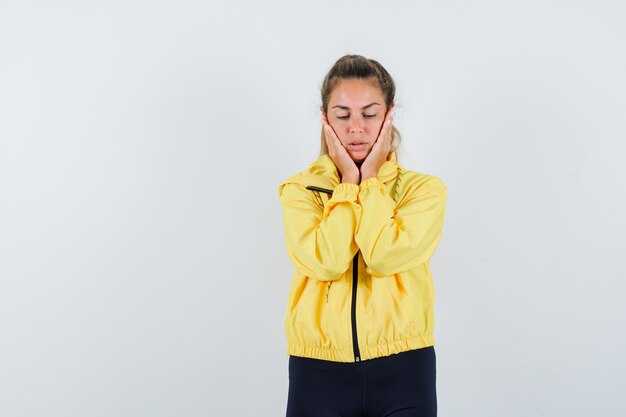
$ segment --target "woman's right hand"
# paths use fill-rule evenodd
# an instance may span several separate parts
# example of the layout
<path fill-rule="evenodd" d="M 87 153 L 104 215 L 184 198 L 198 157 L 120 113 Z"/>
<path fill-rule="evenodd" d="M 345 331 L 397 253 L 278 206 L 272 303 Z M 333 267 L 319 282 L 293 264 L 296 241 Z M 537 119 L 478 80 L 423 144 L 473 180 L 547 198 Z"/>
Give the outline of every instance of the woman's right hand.
<path fill-rule="evenodd" d="M 328 147 L 329 155 L 340 173 L 342 182 L 348 182 L 358 184 L 360 180 L 360 171 L 346 150 L 341 143 L 333 129 L 324 115 L 322 113 L 322 121 L 324 128 L 326 142 Z"/>

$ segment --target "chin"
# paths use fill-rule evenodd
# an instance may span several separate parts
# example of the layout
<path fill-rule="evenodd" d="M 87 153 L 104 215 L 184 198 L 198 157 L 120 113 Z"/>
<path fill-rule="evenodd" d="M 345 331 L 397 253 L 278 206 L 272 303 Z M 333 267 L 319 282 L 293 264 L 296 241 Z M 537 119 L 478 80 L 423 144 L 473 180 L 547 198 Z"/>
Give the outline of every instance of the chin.
<path fill-rule="evenodd" d="M 351 157 L 355 162 L 360 161 L 362 162 L 363 161 L 366 159 L 370 152 L 370 150 L 367 150 L 366 152 L 357 156 L 353 155 L 351 155 Z"/>

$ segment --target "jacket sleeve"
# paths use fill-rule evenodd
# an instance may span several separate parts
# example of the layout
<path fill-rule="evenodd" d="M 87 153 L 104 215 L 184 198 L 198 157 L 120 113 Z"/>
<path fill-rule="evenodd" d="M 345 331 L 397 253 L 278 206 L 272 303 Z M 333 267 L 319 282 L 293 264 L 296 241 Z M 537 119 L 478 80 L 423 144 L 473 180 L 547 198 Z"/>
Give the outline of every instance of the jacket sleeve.
<path fill-rule="evenodd" d="M 385 193 L 384 184 L 376 177 L 367 178 L 359 186 L 359 202 L 362 208 L 361 218 L 355 234 L 355 239 L 366 264 L 366 271 L 373 276 L 388 276 L 409 270 L 429 260 L 437 247 L 441 237 L 447 200 L 447 187 L 439 177 L 430 175 L 423 181 L 415 181 L 409 186 L 404 196 L 397 206 L 393 199 Z"/>
<path fill-rule="evenodd" d="M 358 250 L 354 237 L 354 233 L 362 208 L 357 204 L 358 185 L 349 183 L 339 183 L 335 188 L 332 196 L 323 208 L 316 202 L 314 193 L 298 183 L 287 183 L 279 187 L 279 195 L 283 213 L 284 229 L 284 237 L 289 257 L 296 268 L 303 274 L 311 278 L 323 281 L 337 280 L 349 267 L 352 259 Z"/>

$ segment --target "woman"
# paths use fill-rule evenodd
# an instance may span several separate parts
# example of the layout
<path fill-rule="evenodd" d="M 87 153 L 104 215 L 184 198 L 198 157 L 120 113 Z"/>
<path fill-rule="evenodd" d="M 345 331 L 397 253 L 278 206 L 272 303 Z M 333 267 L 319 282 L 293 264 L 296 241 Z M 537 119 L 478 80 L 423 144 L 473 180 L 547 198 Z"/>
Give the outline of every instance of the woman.
<path fill-rule="evenodd" d="M 278 188 L 283 215 L 286 248 L 295 268 L 288 296 L 288 305 L 284 323 L 288 342 L 289 370 L 288 417 L 365 416 L 371 417 L 436 416 L 436 374 L 434 344 L 434 291 L 429 262 L 441 238 L 448 190 L 440 177 L 407 170 L 398 164 L 396 152 L 401 136 L 392 124 L 395 85 L 390 75 L 377 61 L 357 55 L 346 55 L 337 61 L 326 76 L 321 89 L 322 143 L 321 156 L 305 170 L 288 178 Z"/>

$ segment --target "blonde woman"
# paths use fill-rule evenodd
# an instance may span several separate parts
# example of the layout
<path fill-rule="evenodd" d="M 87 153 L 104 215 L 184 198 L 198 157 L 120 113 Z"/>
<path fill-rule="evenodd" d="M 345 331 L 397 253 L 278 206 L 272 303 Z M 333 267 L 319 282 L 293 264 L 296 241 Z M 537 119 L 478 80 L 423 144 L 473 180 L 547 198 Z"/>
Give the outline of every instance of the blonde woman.
<path fill-rule="evenodd" d="M 397 150 L 401 137 L 393 122 L 395 82 L 378 61 L 357 55 L 346 55 L 336 62 L 325 77 L 321 90 L 321 154 L 307 169 L 289 177 L 277 187 L 283 212 L 285 244 L 295 270 L 289 291 L 285 323 L 289 360 L 289 390 L 287 404 L 287 417 L 357 416 L 378 417 L 437 416 L 434 322 L 434 289 L 429 262 L 441 239 L 447 199 L 447 188 L 439 177 L 406 169 L 397 162 Z"/>

